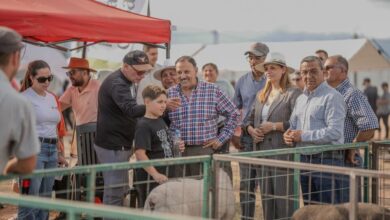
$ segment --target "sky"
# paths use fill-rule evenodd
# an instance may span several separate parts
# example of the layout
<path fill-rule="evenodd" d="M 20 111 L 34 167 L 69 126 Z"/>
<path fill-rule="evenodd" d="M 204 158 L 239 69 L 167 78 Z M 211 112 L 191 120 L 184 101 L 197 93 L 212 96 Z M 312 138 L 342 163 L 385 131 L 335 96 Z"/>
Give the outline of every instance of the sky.
<path fill-rule="evenodd" d="M 206 31 L 211 30 L 239 32 L 243 34 L 246 32 L 255 32 L 266 33 L 278 31 L 316 33 L 322 34 L 347 33 L 352 35 L 356 33 L 361 36 L 380 38 L 390 38 L 390 0 L 269 0 L 150 0 L 151 12 L 151 16 L 171 20 L 172 24 L 176 26 L 178 31 Z"/>

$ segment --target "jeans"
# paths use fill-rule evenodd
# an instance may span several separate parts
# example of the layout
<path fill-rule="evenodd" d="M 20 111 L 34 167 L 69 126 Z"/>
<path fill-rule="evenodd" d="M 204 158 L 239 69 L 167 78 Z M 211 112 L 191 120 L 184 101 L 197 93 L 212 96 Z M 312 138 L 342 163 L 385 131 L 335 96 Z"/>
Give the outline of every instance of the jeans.
<path fill-rule="evenodd" d="M 350 183 L 349 176 L 343 176 L 343 178 L 342 185 L 343 189 L 341 193 L 340 200 L 341 198 L 341 203 L 348 203 L 349 201 L 349 191 L 350 187 L 349 185 Z M 359 153 L 356 153 L 355 156 L 355 160 L 359 161 L 357 165 L 346 162 L 345 165 L 345 167 L 359 168 L 364 169 L 363 159 L 362 158 Z M 357 178 L 358 186 L 357 184 L 358 193 L 358 197 L 357 201 L 360 202 L 361 200 L 361 186 L 362 188 L 361 182 L 359 178 Z"/>
<path fill-rule="evenodd" d="M 301 182 L 301 186 L 305 205 L 308 204 L 323 204 L 321 203 L 336 204 L 341 203 L 342 175 L 321 172 L 317 172 L 302 170 L 300 178 Z M 344 166 L 343 156 L 339 158 L 324 158 L 319 154 L 314 155 L 301 155 L 301 162 L 315 164 L 329 165 L 336 166 Z"/>
<path fill-rule="evenodd" d="M 253 219 L 255 210 L 256 193 L 255 195 L 256 183 L 255 179 L 256 177 L 256 169 L 249 164 L 239 164 L 240 170 L 240 193 L 241 215 L 241 219 Z M 253 143 L 252 139 L 249 135 L 243 134 L 241 137 L 241 144 L 244 148 L 243 151 L 253 151 Z"/>
<path fill-rule="evenodd" d="M 41 143 L 41 150 L 37 158 L 36 170 L 55 168 L 57 167 L 58 159 L 58 155 L 57 148 L 56 144 Z M 53 188 L 54 182 L 54 176 L 47 176 L 43 177 L 38 177 L 30 179 L 30 185 L 27 194 L 36 196 L 45 197 L 51 197 L 51 193 Z M 24 207 L 19 207 L 18 214 L 18 220 L 47 220 L 49 216 L 47 215 L 49 214 L 48 210 L 44 210 Z"/>
<path fill-rule="evenodd" d="M 104 171 L 103 173 L 104 183 L 104 187 L 103 204 L 110 205 L 123 206 L 123 200 L 126 194 L 129 190 L 129 184 L 128 169 L 124 170 L 120 170 Z M 110 150 L 94 145 L 95 150 L 100 164 L 115 163 L 124 162 L 128 162 L 131 155 L 131 150 Z"/>

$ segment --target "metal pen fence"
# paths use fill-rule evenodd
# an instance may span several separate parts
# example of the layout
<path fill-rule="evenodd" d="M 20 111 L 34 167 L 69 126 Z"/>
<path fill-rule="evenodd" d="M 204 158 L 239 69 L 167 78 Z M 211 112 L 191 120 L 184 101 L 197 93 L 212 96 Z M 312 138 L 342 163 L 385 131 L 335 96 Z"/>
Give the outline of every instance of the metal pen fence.
<path fill-rule="evenodd" d="M 281 177 L 285 178 L 289 176 L 293 179 L 293 186 L 294 190 L 290 190 L 290 193 L 283 195 L 270 194 L 261 199 L 263 204 L 268 208 L 262 207 L 261 212 L 250 218 L 255 219 L 290 219 L 293 213 L 297 208 L 302 207 L 305 202 L 304 197 L 300 190 L 301 186 L 301 180 L 295 178 L 295 176 L 319 173 L 330 173 L 329 179 L 333 181 L 340 176 L 348 176 L 350 180 L 346 189 L 349 191 L 349 205 L 346 205 L 348 211 L 349 219 L 352 220 L 358 219 L 358 215 L 362 214 L 358 209 L 358 193 L 362 187 L 357 179 L 361 178 L 374 179 L 378 181 L 388 181 L 390 178 L 390 172 L 384 171 L 367 170 L 318 164 L 312 164 L 299 162 L 259 158 L 251 158 L 243 156 L 231 155 L 213 155 L 214 169 L 222 166 L 227 163 L 237 163 L 250 165 L 261 171 L 267 170 L 268 169 L 273 171 L 276 169 L 283 170 L 282 175 L 270 175 L 266 177 L 262 176 L 258 177 L 256 180 L 265 182 L 269 178 L 277 179 Z M 383 217 L 379 219 L 386 219 L 390 218 L 389 212 L 382 208 L 380 213 L 376 213 Z M 331 185 L 330 192 L 334 194 L 338 190 L 337 186 Z M 277 203 L 282 204 L 282 206 L 285 210 L 278 209 L 275 213 L 275 207 Z M 219 207 L 218 204 L 221 200 L 215 199 L 214 207 Z M 277 216 L 281 213 L 288 213 L 286 216 Z M 214 215 L 218 209 L 214 208 Z M 247 216 L 240 216 L 243 220 Z M 219 187 L 217 181 L 215 187 Z M 270 211 L 273 213 L 267 214 L 266 212 Z M 267 204 L 271 201 L 273 205 Z M 309 214 L 314 215 L 315 211 Z M 285 186 L 289 186 L 289 184 L 285 184 Z M 288 209 L 292 209 L 290 213 Z M 285 172 L 289 170 L 292 172 Z M 316 210 L 319 212 L 320 208 Z M 215 172 L 221 172 L 220 170 Z M 316 219 L 321 219 L 317 217 Z"/>
<path fill-rule="evenodd" d="M 201 182 L 201 188 L 190 190 L 185 187 L 186 182 L 180 182 L 181 186 L 175 192 L 183 197 L 195 197 L 194 193 L 198 193 L 196 202 L 200 208 L 200 215 L 205 218 L 212 216 L 222 218 L 224 213 L 233 214 L 228 210 L 232 210 L 237 213 L 234 219 L 254 219 L 249 216 L 243 216 L 242 211 L 246 204 L 254 201 L 240 201 L 239 195 L 247 195 L 255 192 L 248 188 L 239 189 L 238 184 L 251 181 L 267 183 L 272 178 L 285 179 L 289 188 L 286 192 L 293 192 L 286 197 L 292 202 L 293 209 L 285 212 L 290 213 L 300 207 L 304 202 L 299 183 L 301 170 L 291 167 L 286 168 L 274 166 L 273 161 L 263 165 L 251 164 L 252 159 L 262 158 L 271 159 L 280 162 L 287 160 L 298 162 L 301 160 L 301 155 L 322 155 L 348 149 L 361 149 L 364 162 L 364 169 L 380 168 L 374 166 L 381 153 L 375 152 L 374 147 L 367 143 L 353 143 L 355 144 L 315 146 L 296 148 L 291 148 L 230 154 L 228 158 L 241 158 L 239 160 L 222 161 L 218 159 L 220 155 L 215 155 L 213 160 L 210 156 L 191 157 L 144 161 L 133 163 L 125 163 L 82 166 L 70 168 L 35 171 L 33 174 L 21 176 L 15 175 L 0 176 L 0 181 L 15 178 L 32 178 L 36 177 L 82 175 L 85 180 L 74 189 L 76 193 L 83 194 L 83 198 L 77 197 L 76 200 L 84 200 L 90 203 L 94 202 L 97 192 L 104 190 L 103 186 L 97 184 L 96 173 L 107 171 L 141 169 L 149 166 L 162 167 L 174 167 L 181 166 L 180 173 L 175 177 L 188 177 L 186 166 L 197 164 L 202 172 L 199 176 L 191 176 Z M 362 175 L 357 176 L 361 181 L 357 187 L 363 196 L 361 201 L 370 202 L 376 202 L 375 198 L 381 198 L 384 202 L 387 198 L 383 191 L 386 185 L 378 183 L 388 183 L 383 179 L 374 178 L 369 175 Z M 261 177 L 251 176 L 240 178 L 240 172 L 244 170 L 253 170 L 257 172 L 270 173 Z M 144 184 L 148 185 L 156 183 L 151 177 L 142 181 L 133 181 L 134 186 Z M 233 170 L 233 176 L 228 175 L 228 178 L 224 178 L 221 171 L 231 166 Z M 52 210 L 64 210 L 54 206 L 47 205 L 37 207 Z M 255 200 L 257 214 L 261 211 L 261 200 Z M 317 171 L 307 168 L 307 174 L 315 177 Z M 0 196 L 0 203 L 12 203 L 8 200 L 4 200 L 5 196 Z M 340 176 L 335 173 L 329 179 L 336 180 Z M 23 200 L 26 196 L 15 197 L 13 201 Z M 350 185 L 339 188 L 350 192 Z M 174 208 L 181 209 L 183 204 L 173 204 Z M 73 216 L 72 207 L 64 211 Z M 70 189 L 59 191 L 68 195 Z M 50 200 L 61 204 L 64 200 Z M 270 194 L 268 201 L 272 200 L 274 195 Z M 245 165 L 243 169 L 239 170 L 239 165 Z M 306 167 L 311 164 L 305 163 L 301 166 Z M 247 162 L 241 162 L 242 158 L 246 158 Z M 19 204 L 28 206 L 28 202 Z M 93 212 L 84 212 L 89 216 Z M 211 206 L 208 205 L 211 198 Z"/>

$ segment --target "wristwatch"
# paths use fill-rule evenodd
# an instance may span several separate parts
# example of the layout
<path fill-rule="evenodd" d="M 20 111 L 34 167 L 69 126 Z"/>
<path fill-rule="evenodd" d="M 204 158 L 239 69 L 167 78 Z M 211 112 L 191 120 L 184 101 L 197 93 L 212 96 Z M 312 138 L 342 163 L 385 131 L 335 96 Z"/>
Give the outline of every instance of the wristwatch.
<path fill-rule="evenodd" d="M 276 131 L 276 123 L 273 123 L 272 126 L 272 130 L 275 131 Z"/>

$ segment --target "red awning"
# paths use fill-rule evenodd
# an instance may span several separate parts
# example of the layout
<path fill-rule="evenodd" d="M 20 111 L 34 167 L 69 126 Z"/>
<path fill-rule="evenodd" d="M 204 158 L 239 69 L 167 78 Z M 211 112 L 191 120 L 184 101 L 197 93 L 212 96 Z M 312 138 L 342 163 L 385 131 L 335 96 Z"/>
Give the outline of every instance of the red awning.
<path fill-rule="evenodd" d="M 0 25 L 9 27 L 17 31 L 27 39 L 48 43 L 71 40 L 87 42 L 133 43 L 169 43 L 171 35 L 170 25 L 170 21 L 145 16 L 132 13 L 99 3 L 92 0 L 8 0 L 0 3 Z"/>

